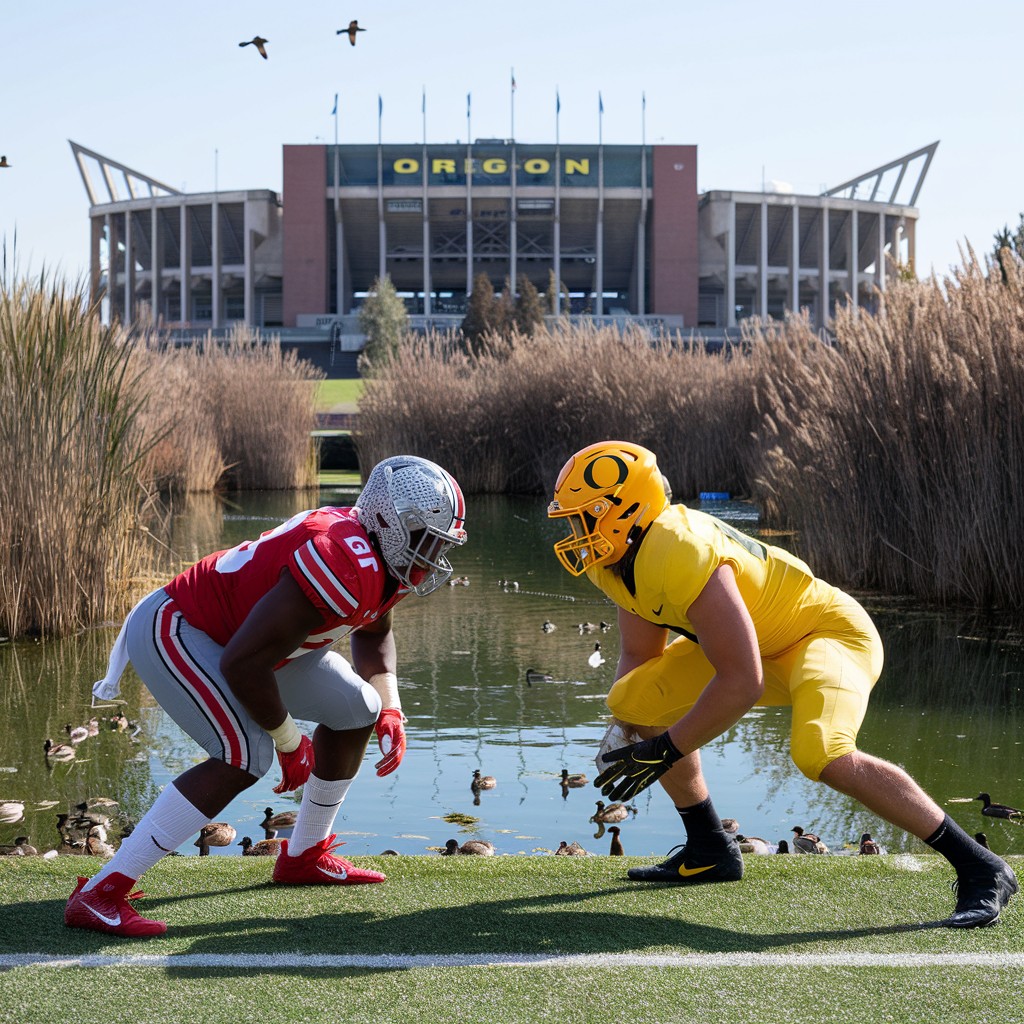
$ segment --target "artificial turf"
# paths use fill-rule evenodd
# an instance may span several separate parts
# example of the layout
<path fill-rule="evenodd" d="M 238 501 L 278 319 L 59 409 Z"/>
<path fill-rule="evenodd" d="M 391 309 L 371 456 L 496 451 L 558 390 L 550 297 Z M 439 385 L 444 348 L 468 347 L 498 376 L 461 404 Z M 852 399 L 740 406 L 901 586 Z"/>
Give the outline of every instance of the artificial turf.
<path fill-rule="evenodd" d="M 1024 954 L 1024 906 L 1012 905 L 993 928 L 965 931 L 935 927 L 952 909 L 951 871 L 938 857 L 745 857 L 746 875 L 741 883 L 691 887 L 637 885 L 625 879 L 625 868 L 640 858 L 468 857 L 358 857 L 355 862 L 389 873 L 384 885 L 329 888 L 271 886 L 269 858 L 168 858 L 145 875 L 140 913 L 168 920 L 168 936 L 142 942 L 64 928 L 61 910 L 79 869 L 90 875 L 97 863 L 79 858 L 5 858 L 0 864 L 0 965 L 20 953 L 62 958 L 156 956 L 172 958 L 157 968 L 118 960 L 102 967 L 18 966 L 0 973 L 0 1020 L 68 1020 L 68 989 L 115 987 L 134 1021 L 241 1020 L 262 1006 L 273 1021 L 319 1020 L 317 1006 L 346 1021 L 534 1021 L 571 1014 L 575 1022 L 703 1020 L 724 1015 L 732 1021 L 760 1020 L 769 1015 L 790 1021 L 919 1020 L 1024 1021 L 1024 1010 L 999 987 L 1015 988 L 1022 966 L 927 965 L 927 954 Z M 417 966 L 396 971 L 386 958 L 405 954 L 427 956 L 548 954 L 548 965 Z M 276 954 L 371 957 L 359 967 L 267 963 Z M 926 954 L 922 964 L 881 960 L 861 967 L 827 960 L 854 954 Z M 693 958 L 672 964 L 623 962 L 623 957 L 669 955 Z M 199 953 L 229 958 L 209 967 L 173 958 Z M 606 966 L 557 961 L 565 955 L 612 957 Z M 729 955 L 753 954 L 745 966 L 729 965 Z M 795 962 L 798 954 L 818 954 L 816 964 Z M 707 954 L 726 955 L 725 964 L 709 963 Z M 17 1016 L 6 1017 L 4 1007 L 21 1007 Z M 761 966 L 759 955 L 783 958 Z"/>

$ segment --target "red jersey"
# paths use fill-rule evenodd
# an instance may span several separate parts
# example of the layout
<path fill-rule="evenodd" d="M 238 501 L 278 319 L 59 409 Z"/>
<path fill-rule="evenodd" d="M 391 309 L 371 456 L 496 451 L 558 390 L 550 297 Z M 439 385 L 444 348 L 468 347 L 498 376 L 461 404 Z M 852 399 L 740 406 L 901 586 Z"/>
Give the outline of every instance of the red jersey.
<path fill-rule="evenodd" d="M 326 507 L 299 513 L 254 541 L 245 541 L 231 549 L 210 554 L 177 576 L 164 589 L 179 607 L 186 620 L 225 647 L 255 605 L 277 583 L 283 568 L 290 572 L 311 602 L 324 613 L 324 621 L 288 659 L 328 646 L 357 627 L 376 620 L 410 591 L 404 588 L 391 589 L 394 582 L 352 508 Z"/>

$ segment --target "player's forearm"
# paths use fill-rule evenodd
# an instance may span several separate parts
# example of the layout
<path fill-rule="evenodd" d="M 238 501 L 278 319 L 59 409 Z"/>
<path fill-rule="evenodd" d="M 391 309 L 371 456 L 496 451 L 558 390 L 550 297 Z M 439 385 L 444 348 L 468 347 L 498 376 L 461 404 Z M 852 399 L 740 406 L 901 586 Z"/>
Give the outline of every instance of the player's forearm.
<path fill-rule="evenodd" d="M 753 707 L 763 692 L 763 680 L 759 677 L 734 679 L 720 675 L 713 677 L 689 712 L 668 729 L 669 735 L 678 750 L 688 753 L 698 749 L 727 731 Z"/>
<path fill-rule="evenodd" d="M 248 713 L 259 726 L 269 731 L 280 726 L 287 716 L 287 710 L 281 698 L 274 672 L 270 670 L 252 670 L 242 673 L 235 671 L 225 673 L 225 677 L 232 691 Z"/>
<path fill-rule="evenodd" d="M 351 635 L 352 665 L 363 679 L 368 680 L 376 675 L 384 673 L 397 673 L 397 656 L 394 635 L 390 630 L 385 633 L 369 633 L 359 629 Z"/>

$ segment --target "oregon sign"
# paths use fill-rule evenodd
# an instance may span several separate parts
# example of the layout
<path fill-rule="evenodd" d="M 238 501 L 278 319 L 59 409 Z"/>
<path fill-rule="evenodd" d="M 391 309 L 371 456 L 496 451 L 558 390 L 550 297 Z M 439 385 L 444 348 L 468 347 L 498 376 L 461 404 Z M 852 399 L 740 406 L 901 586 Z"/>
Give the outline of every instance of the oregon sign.
<path fill-rule="evenodd" d="M 452 159 L 437 157 L 428 160 L 430 175 L 474 174 L 501 175 L 509 173 L 509 161 L 500 157 Z M 517 170 L 529 175 L 546 175 L 552 171 L 552 161 L 541 157 L 533 157 L 516 164 Z M 590 175 L 590 158 L 567 158 L 562 161 L 563 173 L 567 175 Z M 392 169 L 397 174 L 417 174 L 421 172 L 422 162 L 413 156 L 393 160 Z"/>

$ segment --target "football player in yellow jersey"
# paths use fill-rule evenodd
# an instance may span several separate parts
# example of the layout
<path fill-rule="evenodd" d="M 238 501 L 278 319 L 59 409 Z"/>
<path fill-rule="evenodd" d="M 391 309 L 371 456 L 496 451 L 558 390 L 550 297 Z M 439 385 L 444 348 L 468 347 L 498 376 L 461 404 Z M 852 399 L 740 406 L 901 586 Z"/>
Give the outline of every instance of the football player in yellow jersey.
<path fill-rule="evenodd" d="M 950 862 L 956 872 L 957 903 L 945 925 L 966 928 L 993 924 L 1019 886 L 1007 863 L 966 835 L 902 768 L 857 749 L 856 738 L 883 661 L 882 642 L 869 616 L 853 598 L 814 576 L 806 564 L 785 550 L 759 542 L 706 513 L 672 504 L 653 452 L 630 442 L 608 441 L 588 446 L 571 457 L 559 474 L 548 516 L 565 521 L 572 531 L 554 546 L 562 566 L 575 577 L 584 574 L 618 606 L 620 656 L 608 703 L 621 737 L 637 741 L 603 753 L 606 768 L 594 782 L 607 798 L 626 801 L 658 780 L 680 812 L 687 838 L 662 864 L 628 870 L 631 879 L 691 885 L 742 878 L 740 849 L 724 831 L 702 775 L 699 749 L 729 728 L 756 704 L 792 706 L 791 756 L 804 774 L 860 801 L 869 810 L 920 839 Z"/>

